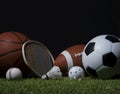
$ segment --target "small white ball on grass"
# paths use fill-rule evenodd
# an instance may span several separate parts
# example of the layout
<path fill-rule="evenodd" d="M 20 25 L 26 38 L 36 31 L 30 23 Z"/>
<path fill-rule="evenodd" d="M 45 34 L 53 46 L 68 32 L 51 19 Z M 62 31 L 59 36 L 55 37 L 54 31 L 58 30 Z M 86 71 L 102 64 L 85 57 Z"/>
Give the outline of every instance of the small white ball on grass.
<path fill-rule="evenodd" d="M 22 77 L 22 73 L 20 69 L 18 68 L 14 68 L 16 67 L 12 68 L 11 68 L 7 70 L 6 75 L 6 79 L 10 80 L 15 79 L 21 79 Z"/>
<path fill-rule="evenodd" d="M 68 77 L 71 79 L 79 79 L 80 80 L 84 78 L 85 77 L 85 73 L 82 67 L 78 66 L 74 66 L 71 68 L 70 69 L 68 73 Z"/>

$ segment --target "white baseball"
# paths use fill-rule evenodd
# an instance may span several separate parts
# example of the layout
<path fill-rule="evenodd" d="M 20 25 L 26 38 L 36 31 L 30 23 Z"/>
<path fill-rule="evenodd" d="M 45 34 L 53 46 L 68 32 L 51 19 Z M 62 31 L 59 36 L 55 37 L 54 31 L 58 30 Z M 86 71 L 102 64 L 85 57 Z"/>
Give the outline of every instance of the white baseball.
<path fill-rule="evenodd" d="M 18 68 L 14 68 L 16 67 L 8 69 L 8 71 L 6 73 L 6 79 L 12 80 L 13 79 L 21 79 L 22 77 L 22 73 L 20 69 Z"/>

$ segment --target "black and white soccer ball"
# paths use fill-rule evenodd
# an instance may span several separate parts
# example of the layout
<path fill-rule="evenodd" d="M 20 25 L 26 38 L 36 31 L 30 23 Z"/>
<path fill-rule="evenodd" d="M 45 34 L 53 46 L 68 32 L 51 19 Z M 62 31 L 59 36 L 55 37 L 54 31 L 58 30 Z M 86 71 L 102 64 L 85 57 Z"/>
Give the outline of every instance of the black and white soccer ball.
<path fill-rule="evenodd" d="M 82 58 L 83 65 L 86 71 L 90 76 L 98 78 L 107 79 L 111 78 L 115 75 L 119 75 L 120 73 L 120 41 L 118 37 L 113 35 L 105 34 L 103 35 L 101 35 L 97 36 L 89 41 L 86 45 L 83 51 Z"/>

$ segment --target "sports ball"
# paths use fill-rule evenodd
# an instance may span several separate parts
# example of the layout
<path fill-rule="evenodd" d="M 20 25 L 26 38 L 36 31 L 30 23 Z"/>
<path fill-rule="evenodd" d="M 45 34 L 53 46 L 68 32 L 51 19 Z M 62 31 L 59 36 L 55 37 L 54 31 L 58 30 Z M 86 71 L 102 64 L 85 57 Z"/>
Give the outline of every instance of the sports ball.
<path fill-rule="evenodd" d="M 21 79 L 22 77 L 22 73 L 20 69 L 18 68 L 14 68 L 16 67 L 8 69 L 8 71 L 6 73 L 6 79 L 10 80 L 17 79 Z"/>
<path fill-rule="evenodd" d="M 71 68 L 70 69 L 68 73 L 68 76 L 71 80 L 74 79 L 72 80 L 77 79 L 83 79 L 85 77 L 85 73 L 82 67 L 78 66 L 74 66 Z"/>
<path fill-rule="evenodd" d="M 79 45 L 74 45 L 70 47 L 69 47 L 60 53 L 55 59 L 54 65 L 60 67 L 61 71 L 63 74 L 63 76 L 67 76 L 68 74 L 69 69 L 74 66 L 79 66 L 83 67 L 82 62 L 82 54 L 83 48 L 86 46 L 83 44 L 77 44 Z"/>
<path fill-rule="evenodd" d="M 0 76 L 5 76 L 6 71 L 10 68 L 12 67 L 16 67 L 20 68 L 23 74 L 23 76 L 26 76 L 30 70 L 29 69 L 25 64 L 22 56 L 22 47 L 23 43 L 27 41 L 28 40 L 30 39 L 25 35 L 23 33 L 12 31 L 7 31 L 9 32 L 4 32 L 0 34 Z"/>
<path fill-rule="evenodd" d="M 120 41 L 118 37 L 113 35 L 107 34 L 102 34 L 104 35 L 99 35 L 90 40 L 86 45 L 83 51 L 82 58 L 82 60 L 84 68 L 89 75 L 96 78 L 106 79 L 110 79 L 116 74 L 120 74 Z"/>

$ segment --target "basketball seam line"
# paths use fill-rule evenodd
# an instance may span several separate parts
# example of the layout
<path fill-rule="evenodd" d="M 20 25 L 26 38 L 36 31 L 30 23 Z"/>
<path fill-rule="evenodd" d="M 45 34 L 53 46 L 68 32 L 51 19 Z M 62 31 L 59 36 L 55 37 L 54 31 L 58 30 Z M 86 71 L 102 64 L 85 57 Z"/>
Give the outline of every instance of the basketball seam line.
<path fill-rule="evenodd" d="M 1 57 L 8 54 L 18 51 L 21 51 L 23 49 L 16 49 L 18 50 L 14 50 L 1 54 L 0 57 Z"/>
<path fill-rule="evenodd" d="M 15 62 L 13 66 L 16 67 L 16 66 L 22 58 L 22 56 L 19 57 L 21 58 L 18 58 L 16 62 Z"/>
<path fill-rule="evenodd" d="M 3 42 L 16 44 L 24 44 L 22 43 L 26 42 L 26 40 L 22 42 L 14 42 L 7 40 L 0 40 L 0 42 Z"/>
<path fill-rule="evenodd" d="M 14 35 L 22 42 L 22 39 L 14 32 L 10 32 Z"/>

